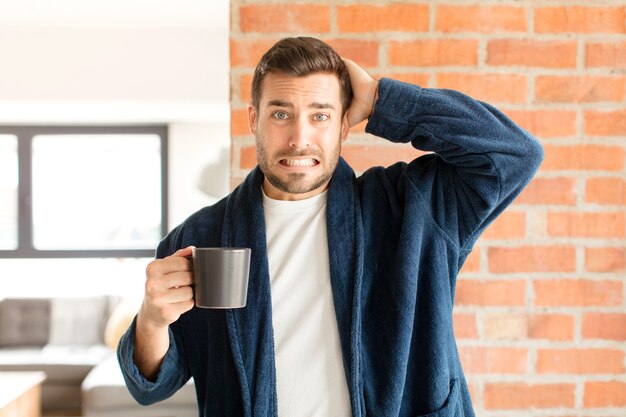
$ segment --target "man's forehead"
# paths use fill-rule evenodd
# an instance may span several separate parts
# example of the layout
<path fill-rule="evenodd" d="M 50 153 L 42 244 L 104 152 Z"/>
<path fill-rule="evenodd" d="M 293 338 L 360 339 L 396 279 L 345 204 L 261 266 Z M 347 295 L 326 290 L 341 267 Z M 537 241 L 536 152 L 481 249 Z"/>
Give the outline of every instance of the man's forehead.
<path fill-rule="evenodd" d="M 294 105 L 296 101 L 301 105 L 303 100 L 305 105 L 320 104 L 335 104 L 340 102 L 340 88 L 339 81 L 336 75 L 331 73 L 318 72 L 303 76 L 294 76 L 289 74 L 277 72 L 271 72 L 264 77 L 262 85 L 261 102 L 265 105 L 277 105 L 281 103 L 285 106 L 289 104 Z"/>

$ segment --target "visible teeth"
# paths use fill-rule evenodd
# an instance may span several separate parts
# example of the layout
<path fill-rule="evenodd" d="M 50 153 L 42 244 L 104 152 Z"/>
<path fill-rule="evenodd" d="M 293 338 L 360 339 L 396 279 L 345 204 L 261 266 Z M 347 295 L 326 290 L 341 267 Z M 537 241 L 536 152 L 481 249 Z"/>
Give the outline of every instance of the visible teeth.
<path fill-rule="evenodd" d="M 310 167 L 315 165 L 316 161 L 313 159 L 285 159 L 281 162 L 285 165 L 293 167 Z"/>

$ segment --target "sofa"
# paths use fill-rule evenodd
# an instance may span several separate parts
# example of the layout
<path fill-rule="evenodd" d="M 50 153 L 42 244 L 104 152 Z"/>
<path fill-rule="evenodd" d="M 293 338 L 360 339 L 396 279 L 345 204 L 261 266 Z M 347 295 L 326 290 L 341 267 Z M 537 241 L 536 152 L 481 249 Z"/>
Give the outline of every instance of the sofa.
<path fill-rule="evenodd" d="M 138 307 L 138 300 L 125 300 L 111 296 L 72 298 L 6 298 L 0 300 L 0 371 L 43 371 L 47 375 L 42 387 L 42 407 L 44 414 L 96 416 L 154 417 L 158 416 L 187 417 L 197 416 L 198 412 L 193 379 L 169 399 L 150 406 L 141 406 L 128 394 L 115 354 L 116 343 L 130 323 Z"/>
<path fill-rule="evenodd" d="M 86 417 L 153 417 L 157 416 L 178 417 L 198 417 L 198 410 L 193 379 L 180 389 L 171 397 L 158 403 L 148 406 L 138 405 L 129 393 L 125 385 L 116 357 L 112 356 L 106 359 L 89 373 L 82 383 L 82 415 Z"/>

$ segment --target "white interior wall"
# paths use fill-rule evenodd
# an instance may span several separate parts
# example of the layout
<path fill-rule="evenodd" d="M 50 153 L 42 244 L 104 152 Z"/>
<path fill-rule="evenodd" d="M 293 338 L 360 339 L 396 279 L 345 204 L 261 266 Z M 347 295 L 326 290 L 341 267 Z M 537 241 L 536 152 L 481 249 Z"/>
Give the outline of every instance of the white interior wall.
<path fill-rule="evenodd" d="M 169 125 L 169 229 L 173 227 L 193 212 L 227 194 L 229 186 L 229 70 L 228 39 L 229 9 L 227 0 L 182 0 L 175 2 L 167 0 L 56 0 L 52 2 L 42 0 L 0 1 L 0 124 L 129 124 L 156 123 Z M 90 283 L 89 260 L 0 260 L 3 278 L 13 276 L 12 283 L 2 282 L 2 296 L 32 294 L 32 288 L 38 288 L 38 295 L 99 292 L 118 293 L 135 292 L 142 289 L 144 260 L 138 263 L 131 260 L 115 262 L 107 266 L 98 263 L 97 270 L 116 274 L 103 286 Z"/>
<path fill-rule="evenodd" d="M 205 206 L 216 202 L 229 193 L 229 174 L 230 152 L 229 129 L 229 123 L 175 123 L 170 126 L 169 134 L 171 138 L 170 142 L 169 179 L 169 219 L 170 229 L 179 224 L 192 213 Z"/>
<path fill-rule="evenodd" d="M 213 41 L 218 34 L 213 28 L 94 28 L 72 27 L 61 28 L 37 27 L 1 27 L 0 53 L 3 58 L 1 71 L 3 75 L 0 79 L 0 94 L 3 100 L 95 100 L 204 101 L 228 98 L 228 83 L 224 73 L 225 67 L 228 63 L 227 42 L 218 43 Z M 220 60 L 225 61 L 220 68 Z"/>

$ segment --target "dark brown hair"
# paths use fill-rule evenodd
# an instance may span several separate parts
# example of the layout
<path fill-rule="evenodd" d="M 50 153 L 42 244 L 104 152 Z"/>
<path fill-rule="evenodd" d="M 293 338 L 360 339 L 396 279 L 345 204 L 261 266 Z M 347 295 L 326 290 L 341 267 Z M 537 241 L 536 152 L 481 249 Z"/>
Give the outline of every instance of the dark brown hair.
<path fill-rule="evenodd" d="M 252 103 L 257 111 L 262 91 L 262 83 L 265 75 L 271 72 L 280 72 L 299 77 L 318 72 L 331 73 L 337 76 L 340 84 L 342 108 L 342 116 L 347 111 L 352 99 L 352 90 L 346 65 L 334 49 L 319 39 L 308 37 L 293 37 L 282 39 L 272 46 L 262 57 L 256 67 L 252 82 Z"/>

